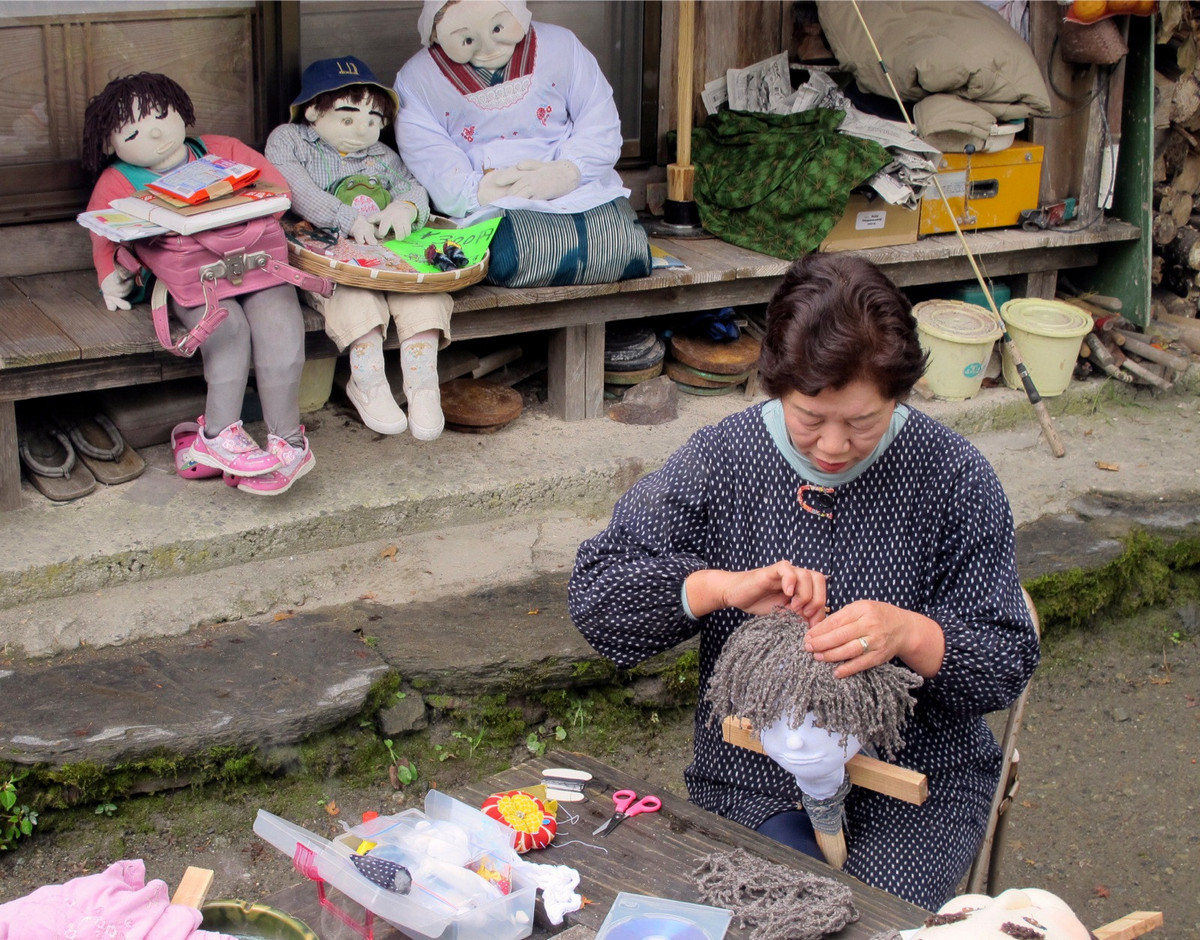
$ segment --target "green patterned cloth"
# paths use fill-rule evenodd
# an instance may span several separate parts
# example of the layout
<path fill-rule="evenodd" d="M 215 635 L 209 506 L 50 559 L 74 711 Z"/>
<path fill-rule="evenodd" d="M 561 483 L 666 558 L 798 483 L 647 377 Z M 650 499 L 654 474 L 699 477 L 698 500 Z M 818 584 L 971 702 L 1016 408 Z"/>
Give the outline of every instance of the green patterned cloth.
<path fill-rule="evenodd" d="M 838 133 L 844 111 L 817 109 L 793 115 L 777 115 L 723 110 L 709 117 L 704 126 L 693 130 L 692 156 L 695 168 L 694 196 L 705 228 L 725 241 L 790 261 L 816 249 L 844 212 L 850 191 L 892 161 L 886 150 L 875 142 Z"/>

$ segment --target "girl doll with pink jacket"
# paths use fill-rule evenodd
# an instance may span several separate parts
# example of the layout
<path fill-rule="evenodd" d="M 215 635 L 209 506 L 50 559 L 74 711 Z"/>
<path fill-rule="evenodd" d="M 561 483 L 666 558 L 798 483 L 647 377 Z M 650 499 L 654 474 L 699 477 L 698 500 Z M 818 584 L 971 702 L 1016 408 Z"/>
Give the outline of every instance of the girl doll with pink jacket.
<path fill-rule="evenodd" d="M 225 299 L 228 315 L 200 347 L 207 390 L 204 411 L 189 456 L 194 463 L 227 474 L 227 481 L 241 490 L 262 495 L 282 495 L 315 464 L 299 415 L 299 390 L 304 358 L 304 323 L 295 287 L 282 284 Z M 145 72 L 112 80 L 87 106 L 84 119 L 82 165 L 97 179 L 87 209 L 106 209 L 115 198 L 128 196 L 163 174 L 208 153 L 259 168 L 261 180 L 286 188 L 286 181 L 262 155 L 234 138 L 216 135 L 187 136 L 185 128 L 195 121 L 193 103 L 182 87 L 166 75 Z M 130 298 L 143 272 L 128 270 L 116 261 L 119 244 L 92 233 L 93 261 L 107 309 L 130 309 Z M 240 418 L 251 365 L 268 433 L 265 450 L 244 429 Z M 169 311 L 190 330 L 201 320 L 205 307 L 184 308 L 171 297 Z"/>

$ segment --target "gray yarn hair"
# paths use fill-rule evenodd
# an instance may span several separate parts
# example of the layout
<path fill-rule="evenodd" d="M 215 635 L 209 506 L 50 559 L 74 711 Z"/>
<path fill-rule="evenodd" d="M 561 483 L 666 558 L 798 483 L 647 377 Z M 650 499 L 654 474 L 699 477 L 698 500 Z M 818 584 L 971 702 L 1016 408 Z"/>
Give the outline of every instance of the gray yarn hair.
<path fill-rule="evenodd" d="M 718 724 L 727 714 L 747 719 L 755 729 L 763 729 L 782 719 L 798 728 L 808 712 L 814 713 L 816 726 L 840 734 L 843 747 L 850 735 L 879 749 L 891 759 L 904 744 L 902 733 L 916 703 L 911 691 L 923 685 L 922 678 L 907 668 L 885 663 L 840 680 L 832 674 L 838 664 L 818 661 L 803 647 L 809 623 L 788 608 L 778 607 L 773 612 L 748 619 L 731 634 L 717 659 L 706 696 L 712 707 L 709 723 Z"/>
<path fill-rule="evenodd" d="M 850 887 L 842 882 L 810 872 L 777 864 L 752 855 L 740 847 L 727 852 L 711 854 L 702 858 L 691 876 L 702 903 L 730 909 L 739 923 L 749 929 L 750 940 L 818 940 L 859 919 Z"/>

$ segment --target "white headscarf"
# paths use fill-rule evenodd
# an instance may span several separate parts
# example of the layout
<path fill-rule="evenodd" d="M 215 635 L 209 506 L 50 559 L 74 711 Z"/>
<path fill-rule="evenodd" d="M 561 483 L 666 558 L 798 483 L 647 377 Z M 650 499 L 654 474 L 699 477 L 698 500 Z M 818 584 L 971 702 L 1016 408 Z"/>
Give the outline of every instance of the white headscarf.
<path fill-rule="evenodd" d="M 425 0 L 419 17 L 417 26 L 422 45 L 427 46 L 431 45 L 435 17 L 447 4 L 447 0 Z M 525 0 L 498 0 L 517 19 L 523 29 L 527 34 L 532 15 L 527 8 Z M 471 2 L 471 0 L 459 0 L 459 2 Z"/>

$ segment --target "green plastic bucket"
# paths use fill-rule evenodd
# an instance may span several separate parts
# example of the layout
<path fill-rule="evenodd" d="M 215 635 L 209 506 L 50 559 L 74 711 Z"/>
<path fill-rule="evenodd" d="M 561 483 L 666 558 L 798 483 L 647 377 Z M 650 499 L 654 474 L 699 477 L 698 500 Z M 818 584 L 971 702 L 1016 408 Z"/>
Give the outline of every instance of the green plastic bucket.
<path fill-rule="evenodd" d="M 1052 397 L 1062 394 L 1069 384 L 1079 352 L 1081 338 L 1091 331 L 1093 322 L 1089 315 L 1075 306 L 1061 301 L 1032 298 L 1023 298 L 1010 301 L 1001 306 L 1000 312 L 1034 385 L 1042 397 Z M 1023 389 L 1023 385 L 1006 348 L 1002 356 L 1002 373 L 1005 384 L 1014 389 Z"/>
<path fill-rule="evenodd" d="M 961 300 L 929 300 L 914 305 L 913 313 L 917 320 L 919 341 L 928 354 L 928 363 L 924 377 L 934 397 L 944 400 L 965 400 L 978 394 L 995 341 L 1004 333 L 1001 325 L 990 312 L 974 304 Z"/>

